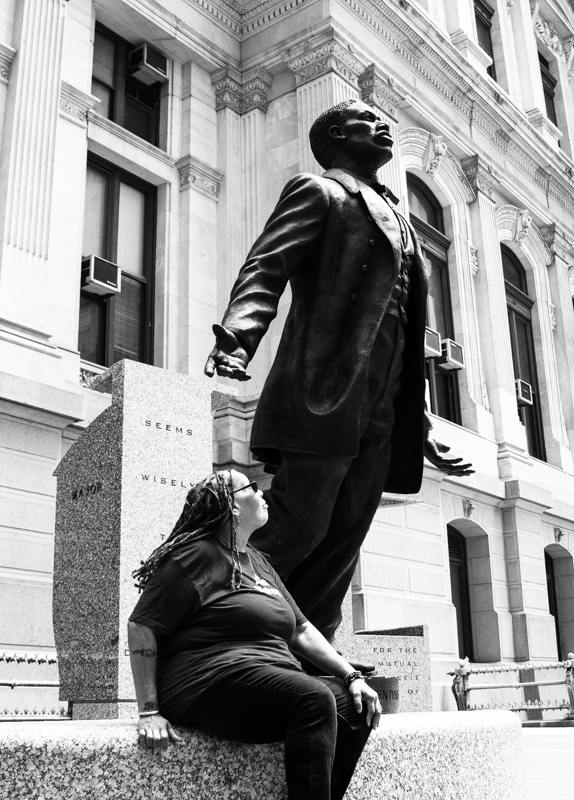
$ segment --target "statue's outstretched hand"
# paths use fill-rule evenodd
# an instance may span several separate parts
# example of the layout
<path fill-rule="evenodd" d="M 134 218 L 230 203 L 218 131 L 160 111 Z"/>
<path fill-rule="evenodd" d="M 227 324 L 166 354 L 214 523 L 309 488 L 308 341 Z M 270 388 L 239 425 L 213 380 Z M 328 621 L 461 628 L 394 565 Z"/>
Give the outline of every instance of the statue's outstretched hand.
<path fill-rule="evenodd" d="M 440 470 L 446 472 L 447 474 L 460 477 L 469 475 L 474 473 L 471 463 L 462 464 L 462 458 L 447 458 L 442 454 L 450 451 L 450 447 L 436 441 L 431 437 L 427 435 L 424 445 L 424 457 Z"/>
<path fill-rule="evenodd" d="M 215 371 L 220 376 L 245 381 L 250 380 L 251 376 L 247 374 L 246 367 L 249 361 L 249 355 L 233 332 L 216 323 L 213 327 L 213 331 L 216 336 L 216 344 L 207 359 L 203 372 L 209 377 L 213 377 Z"/>

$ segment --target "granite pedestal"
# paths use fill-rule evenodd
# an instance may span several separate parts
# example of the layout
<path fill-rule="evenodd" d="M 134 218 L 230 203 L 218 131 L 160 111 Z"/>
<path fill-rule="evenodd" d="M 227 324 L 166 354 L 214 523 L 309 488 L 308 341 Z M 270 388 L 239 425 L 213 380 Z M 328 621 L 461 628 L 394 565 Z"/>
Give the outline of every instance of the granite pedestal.
<path fill-rule="evenodd" d="M 73 702 L 73 718 L 98 718 L 132 716 L 135 696 L 128 655 L 126 622 L 139 596 L 131 574 L 172 529 L 180 513 L 190 485 L 212 472 L 212 408 L 229 399 L 231 392 L 219 393 L 216 384 L 128 360 L 119 362 L 93 382 L 92 388 L 113 394 L 111 406 L 98 416 L 68 451 L 57 468 L 57 488 L 53 608 L 54 632 L 59 661 L 60 699 Z"/>
<path fill-rule="evenodd" d="M 241 745 L 178 728 L 185 741 L 162 755 L 138 748 L 135 722 L 109 721 L 0 723 L 0 798 L 10 800 L 148 800 L 156 798 L 163 800 L 286 800 L 282 745 Z M 397 714 L 383 717 L 379 729 L 371 735 L 344 800 L 523 800 L 523 773 L 522 734 L 518 716 L 506 711 Z"/>

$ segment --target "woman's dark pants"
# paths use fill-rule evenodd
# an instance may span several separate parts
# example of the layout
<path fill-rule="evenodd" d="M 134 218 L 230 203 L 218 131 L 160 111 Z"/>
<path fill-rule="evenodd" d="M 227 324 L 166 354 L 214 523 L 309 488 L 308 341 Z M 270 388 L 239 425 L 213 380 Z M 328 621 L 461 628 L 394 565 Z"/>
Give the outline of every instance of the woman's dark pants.
<path fill-rule="evenodd" d="M 238 676 L 223 679 L 204 691 L 180 719 L 171 718 L 174 723 L 189 726 L 218 737 L 248 743 L 285 742 L 285 768 L 289 800 L 339 800 L 343 797 L 370 731 L 365 722 L 365 711 L 357 713 L 349 693 L 339 678 L 313 677 L 298 671 L 272 665 L 256 665 Z"/>

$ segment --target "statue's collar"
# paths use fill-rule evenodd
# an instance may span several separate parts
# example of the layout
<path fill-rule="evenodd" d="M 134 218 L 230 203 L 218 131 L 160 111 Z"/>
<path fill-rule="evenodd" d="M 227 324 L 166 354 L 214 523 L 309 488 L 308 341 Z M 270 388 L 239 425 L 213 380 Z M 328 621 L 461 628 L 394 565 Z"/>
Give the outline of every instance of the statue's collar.
<path fill-rule="evenodd" d="M 350 193 L 354 194 L 360 192 L 364 186 L 374 189 L 369 182 L 344 169 L 336 168 L 325 171 L 322 177 L 335 180 L 342 184 Z M 389 200 L 396 206 L 399 202 L 398 198 L 386 186 L 379 184 L 380 188 L 375 190 Z"/>

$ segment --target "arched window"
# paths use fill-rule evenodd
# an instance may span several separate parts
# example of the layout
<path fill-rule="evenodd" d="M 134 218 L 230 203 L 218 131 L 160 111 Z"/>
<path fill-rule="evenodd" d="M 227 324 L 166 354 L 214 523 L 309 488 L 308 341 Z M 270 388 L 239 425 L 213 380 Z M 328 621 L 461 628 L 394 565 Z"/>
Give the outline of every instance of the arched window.
<path fill-rule="evenodd" d="M 454 337 L 447 255 L 450 241 L 445 235 L 442 208 L 425 184 L 412 175 L 407 175 L 407 184 L 410 219 L 418 235 L 429 276 L 429 295 L 427 309 L 427 326 L 438 331 L 442 339 Z M 426 376 L 429 383 L 431 412 L 441 417 L 460 424 L 460 407 L 457 372 L 443 372 L 434 359 L 426 359 Z"/>
<path fill-rule="evenodd" d="M 509 249 L 503 245 L 501 247 L 513 362 L 515 379 L 529 385 L 531 397 L 519 388 L 523 385 L 518 385 L 519 416 L 526 429 L 528 452 L 537 459 L 546 460 L 544 443 L 540 397 L 537 375 L 531 317 L 531 312 L 534 302 L 528 295 L 526 276 L 523 268 L 519 261 Z"/>
<path fill-rule="evenodd" d="M 547 588 L 548 595 L 549 609 L 550 614 L 554 617 L 558 655 L 558 659 L 562 660 L 563 656 L 561 650 L 560 623 L 558 611 L 558 606 L 556 580 L 553 558 L 545 550 L 545 561 Z"/>
<path fill-rule="evenodd" d="M 447 528 L 451 590 L 452 602 L 456 610 L 458 645 L 459 658 L 468 657 L 472 662 L 474 659 L 469 588 L 468 567 L 465 537 L 449 524 Z"/>

